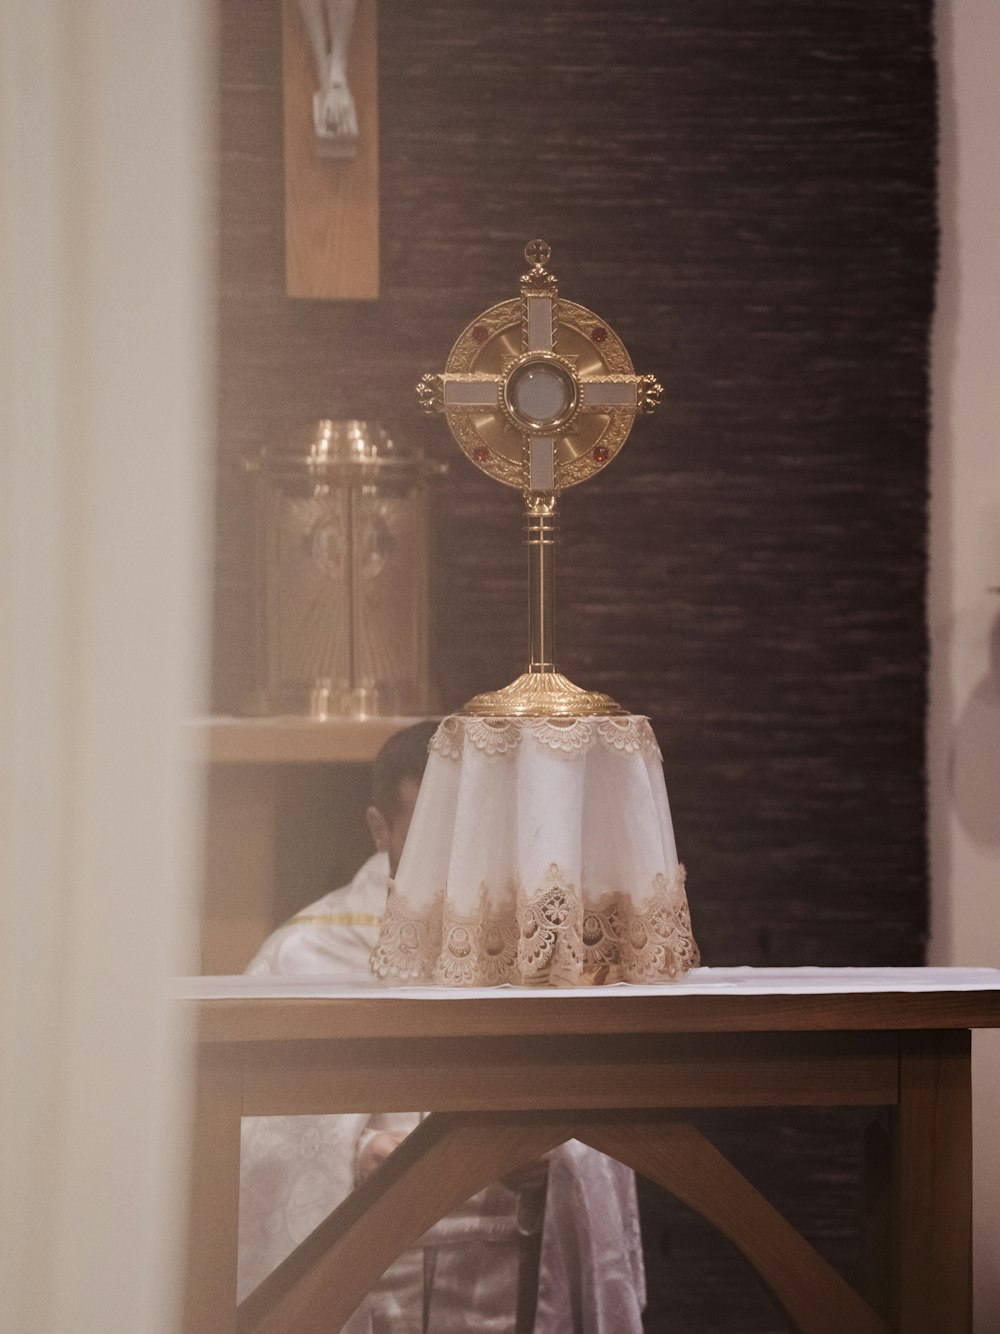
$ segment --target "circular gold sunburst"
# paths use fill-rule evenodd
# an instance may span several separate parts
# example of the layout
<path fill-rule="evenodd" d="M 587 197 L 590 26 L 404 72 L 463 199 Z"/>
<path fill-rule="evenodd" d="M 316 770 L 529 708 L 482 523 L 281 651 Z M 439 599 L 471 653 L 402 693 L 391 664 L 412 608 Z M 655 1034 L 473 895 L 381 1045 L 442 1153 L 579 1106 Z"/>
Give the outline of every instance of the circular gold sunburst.
<path fill-rule="evenodd" d="M 497 407 L 444 406 L 445 417 L 458 444 L 474 464 L 496 480 L 523 490 L 525 483 L 527 431 L 520 430 L 510 411 L 504 412 L 505 388 L 526 358 L 537 356 L 524 348 L 525 298 L 501 302 L 469 323 L 456 340 L 446 363 L 446 376 L 494 376 L 497 381 Z M 555 355 L 573 377 L 577 405 L 583 402 L 588 380 L 625 376 L 637 380 L 630 357 L 617 334 L 586 307 L 564 300 L 554 301 Z M 615 457 L 629 434 L 637 408 L 579 411 L 579 406 L 568 422 L 553 426 L 555 487 L 559 491 L 595 475 Z"/>
<path fill-rule="evenodd" d="M 556 493 L 599 472 L 616 456 L 628 435 L 637 412 L 654 410 L 663 391 L 653 376 L 637 376 L 627 351 L 615 331 L 586 307 L 558 297 L 555 277 L 544 268 L 551 250 L 542 240 L 528 243 L 525 254 L 532 268 L 521 279 L 521 297 L 499 303 L 476 317 L 462 331 L 451 350 L 443 374 L 424 376 L 417 388 L 423 408 L 444 413 L 454 437 L 472 462 L 495 480 L 530 493 Z"/>

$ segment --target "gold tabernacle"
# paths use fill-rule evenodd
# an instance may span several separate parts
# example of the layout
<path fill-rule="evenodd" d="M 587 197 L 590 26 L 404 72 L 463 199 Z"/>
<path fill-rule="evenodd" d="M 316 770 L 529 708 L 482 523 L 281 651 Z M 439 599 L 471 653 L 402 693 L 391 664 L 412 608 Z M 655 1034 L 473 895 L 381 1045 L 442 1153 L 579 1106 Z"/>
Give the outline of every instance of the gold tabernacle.
<path fill-rule="evenodd" d="M 544 241 L 534 240 L 524 250 L 530 269 L 521 278 L 521 297 L 498 303 L 472 321 L 455 341 L 443 373 L 423 375 L 416 389 L 423 410 L 443 413 L 458 444 L 475 465 L 492 478 L 520 490 L 524 496 L 529 557 L 529 664 L 526 672 L 501 690 L 475 696 L 461 712 L 469 715 L 571 717 L 623 712 L 609 696 L 581 689 L 555 670 L 553 555 L 557 498 L 561 491 L 600 472 L 619 452 L 638 412 L 651 413 L 661 401 L 662 388 L 653 375 L 637 376 L 627 351 L 613 329 L 586 308 L 558 297 L 556 279 L 545 267 L 552 252 Z"/>

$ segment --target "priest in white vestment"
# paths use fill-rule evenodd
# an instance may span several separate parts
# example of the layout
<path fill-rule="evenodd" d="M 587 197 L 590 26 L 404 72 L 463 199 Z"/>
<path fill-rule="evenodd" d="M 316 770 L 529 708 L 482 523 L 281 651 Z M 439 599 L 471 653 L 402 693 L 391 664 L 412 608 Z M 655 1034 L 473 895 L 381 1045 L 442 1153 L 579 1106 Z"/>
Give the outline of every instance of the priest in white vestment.
<path fill-rule="evenodd" d="M 641 1334 L 645 1286 L 634 1178 L 630 1169 L 572 1140 L 549 1154 L 546 1164 L 489 1187 L 436 1225 L 393 1264 L 344 1329 L 347 1334 L 513 1334 L 519 1289 L 538 1282 L 534 1334 Z M 243 1119 L 239 1254 L 239 1299 L 243 1299 L 338 1205 L 419 1122 L 419 1113 L 354 1114 Z M 368 965 L 386 903 L 389 876 L 399 861 L 434 725 L 421 724 L 389 739 L 376 761 L 368 823 L 378 850 L 348 884 L 308 906 L 270 936 L 246 970 L 257 975 L 325 975 L 349 985 L 373 985 Z"/>

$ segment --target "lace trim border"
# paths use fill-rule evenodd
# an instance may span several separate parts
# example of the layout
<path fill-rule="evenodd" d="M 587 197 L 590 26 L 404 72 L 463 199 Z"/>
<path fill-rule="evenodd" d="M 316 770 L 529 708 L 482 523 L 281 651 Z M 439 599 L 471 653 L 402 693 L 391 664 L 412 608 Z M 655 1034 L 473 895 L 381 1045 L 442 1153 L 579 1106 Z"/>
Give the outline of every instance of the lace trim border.
<path fill-rule="evenodd" d="M 486 884 L 480 886 L 477 910 L 467 917 L 454 912 L 441 892 L 426 909 L 410 908 L 392 888 L 379 937 L 369 965 L 379 978 L 427 982 L 451 987 L 540 984 L 559 986 L 600 985 L 614 982 L 653 983 L 676 980 L 700 964 L 699 951 L 693 937 L 682 865 L 672 877 L 658 874 L 641 906 L 625 891 L 606 893 L 596 905 L 585 905 L 579 892 L 553 863 L 540 889 L 529 895 L 514 881 L 506 887 L 506 904 L 492 905 Z"/>
<path fill-rule="evenodd" d="M 623 754 L 649 753 L 663 759 L 648 717 L 639 716 L 576 718 L 469 718 L 450 716 L 442 721 L 429 744 L 430 749 L 449 759 L 461 758 L 466 741 L 488 756 L 505 755 L 517 749 L 526 734 L 551 750 L 568 754 L 582 754 L 599 744 Z"/>

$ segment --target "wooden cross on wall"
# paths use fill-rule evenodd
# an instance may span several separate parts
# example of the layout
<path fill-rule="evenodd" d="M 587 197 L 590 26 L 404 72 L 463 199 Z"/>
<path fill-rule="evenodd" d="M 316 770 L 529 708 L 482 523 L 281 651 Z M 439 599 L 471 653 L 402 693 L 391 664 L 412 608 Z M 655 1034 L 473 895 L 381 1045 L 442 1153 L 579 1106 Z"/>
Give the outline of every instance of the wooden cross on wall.
<path fill-rule="evenodd" d="M 317 86 L 316 66 L 298 0 L 283 0 L 283 68 L 286 291 L 292 298 L 373 300 L 379 297 L 379 191 L 376 0 L 358 0 L 350 38 L 348 73 L 357 113 L 358 133 L 356 153 L 350 158 L 332 159 L 317 154 L 313 115 L 313 96 Z"/>

